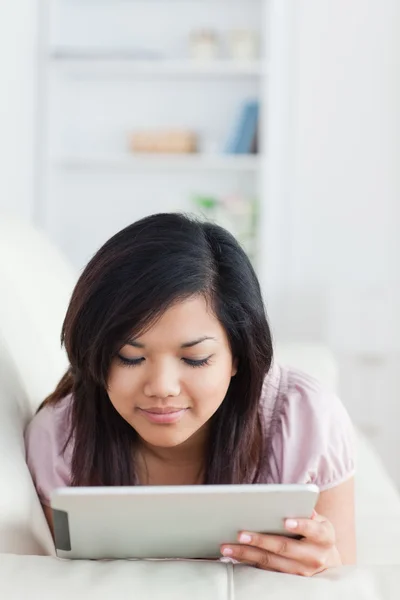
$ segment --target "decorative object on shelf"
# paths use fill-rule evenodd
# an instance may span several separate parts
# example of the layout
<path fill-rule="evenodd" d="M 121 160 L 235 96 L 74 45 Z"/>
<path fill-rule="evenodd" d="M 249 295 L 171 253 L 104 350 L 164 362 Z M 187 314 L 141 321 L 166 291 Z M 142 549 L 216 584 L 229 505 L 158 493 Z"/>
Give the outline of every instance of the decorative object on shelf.
<path fill-rule="evenodd" d="M 192 200 L 195 208 L 198 213 L 199 211 L 201 215 L 205 217 L 211 218 L 215 217 L 215 213 L 219 200 L 217 197 L 208 195 L 195 195 Z"/>
<path fill-rule="evenodd" d="M 199 61 L 215 59 L 219 56 L 219 39 L 217 34 L 215 31 L 208 29 L 199 29 L 192 32 L 189 39 L 189 45 L 190 57 L 194 60 L 201 60 Z"/>
<path fill-rule="evenodd" d="M 198 144 L 197 133 L 187 130 L 170 129 L 172 130 L 148 131 L 143 131 L 135 132 L 130 135 L 129 145 L 132 152 L 138 153 L 173 154 L 189 154 L 197 152 Z"/>
<path fill-rule="evenodd" d="M 226 147 L 225 152 L 229 154 L 250 154 L 258 152 L 258 130 L 260 106 L 258 101 L 247 101 L 241 109 L 240 114 L 230 139 Z"/>
<path fill-rule="evenodd" d="M 228 33 L 228 46 L 230 55 L 232 59 L 240 61 L 245 60 L 254 60 L 258 58 L 259 54 L 259 48 L 258 37 L 255 31 L 251 30 L 244 29 L 240 30 L 233 30 Z"/>
<path fill-rule="evenodd" d="M 258 204 L 255 199 L 239 194 L 231 194 L 226 196 L 196 195 L 191 199 L 196 212 L 207 220 L 214 222 L 222 226 L 232 233 L 241 244 L 245 250 L 250 259 L 254 261 L 257 254 L 256 250 L 257 240 L 257 212 Z"/>

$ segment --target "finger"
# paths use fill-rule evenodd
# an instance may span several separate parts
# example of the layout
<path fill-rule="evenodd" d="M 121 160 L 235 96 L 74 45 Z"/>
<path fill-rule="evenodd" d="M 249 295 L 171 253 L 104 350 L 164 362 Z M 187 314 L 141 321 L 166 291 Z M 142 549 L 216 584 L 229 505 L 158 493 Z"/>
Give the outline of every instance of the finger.
<path fill-rule="evenodd" d="M 319 568 L 323 567 L 326 561 L 327 551 L 311 542 L 298 541 L 288 537 L 275 535 L 270 535 L 257 533 L 241 532 L 238 537 L 238 541 L 249 546 L 255 547 L 274 555 L 279 556 L 305 564 L 311 567 Z"/>
<path fill-rule="evenodd" d="M 291 532 L 302 536 L 308 540 L 318 545 L 327 546 L 331 546 L 335 544 L 335 532 L 333 526 L 330 521 L 320 515 L 315 514 L 311 519 L 287 519 L 285 522 L 286 529 Z"/>
<path fill-rule="evenodd" d="M 282 556 L 275 555 L 259 548 L 243 545 L 235 545 L 231 545 L 222 547 L 221 551 L 223 555 L 234 559 L 241 563 L 247 564 L 263 570 L 272 571 L 276 571 L 284 573 L 296 575 L 311 576 L 319 571 L 315 568 L 301 563 Z"/>

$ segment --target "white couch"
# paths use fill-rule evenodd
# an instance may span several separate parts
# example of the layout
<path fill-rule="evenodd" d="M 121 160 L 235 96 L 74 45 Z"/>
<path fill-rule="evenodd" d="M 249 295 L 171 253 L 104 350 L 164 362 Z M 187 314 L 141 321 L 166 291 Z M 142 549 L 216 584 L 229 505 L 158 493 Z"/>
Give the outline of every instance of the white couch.
<path fill-rule="evenodd" d="M 76 277 L 69 266 L 45 238 L 30 227 L 3 216 L 0 221 L 0 598 L 6 600 L 37 598 L 41 600 L 80 598 L 100 600 L 121 597 L 143 599 L 252 599 L 330 598 L 383 600 L 400 598 L 400 497 L 377 456 L 365 439 L 360 438 L 357 483 L 357 530 L 359 563 L 357 567 L 344 567 L 308 579 L 258 571 L 252 568 L 224 562 L 190 561 L 124 561 L 104 562 L 59 560 L 54 555 L 54 546 L 25 463 L 23 429 L 42 399 L 53 388 L 66 366 L 66 358 L 59 345 L 59 335 L 64 312 Z M 336 380 L 335 365 L 326 349 L 316 346 L 299 346 L 294 344 L 277 348 L 278 360 L 299 366 L 320 378 L 329 386 L 334 387 Z"/>

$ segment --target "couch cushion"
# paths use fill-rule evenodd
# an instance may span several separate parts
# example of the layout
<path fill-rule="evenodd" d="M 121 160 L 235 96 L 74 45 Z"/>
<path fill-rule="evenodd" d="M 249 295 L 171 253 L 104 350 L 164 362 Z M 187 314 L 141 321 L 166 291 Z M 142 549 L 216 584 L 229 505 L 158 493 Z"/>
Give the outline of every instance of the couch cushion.
<path fill-rule="evenodd" d="M 67 358 L 60 346 L 60 337 L 62 324 L 72 290 L 76 280 L 74 271 L 51 243 L 30 225 L 13 218 L 0 215 L 0 279 L 1 283 L 0 306 L 0 337 L 19 375 L 20 383 L 32 405 L 33 412 L 45 396 L 52 391 L 67 367 Z"/>
<path fill-rule="evenodd" d="M 88 600 L 132 599 L 143 600 L 224 600 L 231 597 L 229 574 L 224 564 L 216 562 L 200 561 L 71 561 L 52 558 L 5 555 L 0 555 L 0 597 L 9 600 L 21 600 L 27 598 L 40 598 L 40 600 L 72 600 L 76 598 L 84 598 Z"/>
<path fill-rule="evenodd" d="M 114 598 L 145 600 L 265 600 L 338 600 L 398 600 L 400 585 L 400 567 L 344 567 L 326 572 L 310 579 L 262 571 L 246 566 L 203 561 L 68 561 L 47 557 L 0 555 L 0 597 L 9 600 L 18 600 L 37 597 L 41 600 L 70 600 L 74 598 L 84 598 L 88 600 L 107 600 Z"/>
<path fill-rule="evenodd" d="M 373 447 L 363 436 L 358 435 L 358 452 L 359 456 L 356 480 L 356 516 L 358 559 L 359 564 L 370 565 L 400 564 L 400 500 L 398 491 Z"/>
<path fill-rule="evenodd" d="M 10 552 L 24 554 L 50 554 L 54 553 L 52 540 L 25 461 L 25 449 L 23 435 L 24 426 L 32 414 L 29 400 L 8 355 L 4 350 L 0 339 L 0 490 L 0 552 Z"/>
<path fill-rule="evenodd" d="M 242 566 L 234 566 L 234 582 L 235 600 L 255 600 L 259 599 L 280 600 L 398 600 L 400 587 L 400 566 L 382 567 L 343 567 L 326 572 L 311 578 L 307 578 L 266 572 Z"/>

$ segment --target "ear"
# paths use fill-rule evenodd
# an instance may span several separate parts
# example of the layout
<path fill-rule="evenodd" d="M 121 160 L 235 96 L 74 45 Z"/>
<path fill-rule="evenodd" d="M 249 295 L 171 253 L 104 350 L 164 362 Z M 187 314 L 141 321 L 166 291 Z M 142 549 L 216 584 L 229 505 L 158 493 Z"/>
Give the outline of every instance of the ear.
<path fill-rule="evenodd" d="M 233 377 L 237 374 L 238 368 L 238 360 L 236 357 L 232 362 L 232 366 L 231 377 Z"/>

